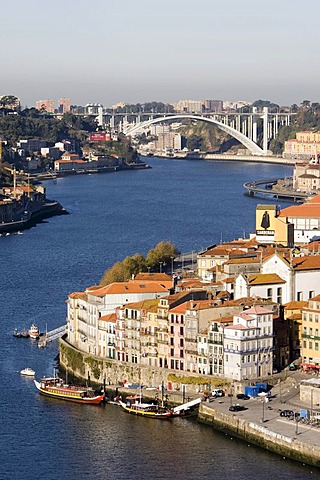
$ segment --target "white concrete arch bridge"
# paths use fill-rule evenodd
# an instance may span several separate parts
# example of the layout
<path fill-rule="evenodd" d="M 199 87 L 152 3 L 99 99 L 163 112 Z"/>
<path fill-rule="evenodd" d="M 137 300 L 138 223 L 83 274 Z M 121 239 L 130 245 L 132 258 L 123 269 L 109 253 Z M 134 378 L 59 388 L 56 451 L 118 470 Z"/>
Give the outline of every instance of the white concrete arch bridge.
<path fill-rule="evenodd" d="M 284 113 L 269 113 L 268 108 L 265 107 L 262 113 L 258 113 L 255 107 L 252 112 L 245 114 L 241 112 L 231 113 L 212 113 L 208 114 L 192 113 L 173 113 L 159 114 L 158 118 L 154 113 L 148 114 L 136 115 L 134 123 L 128 123 L 127 116 L 123 116 L 123 122 L 120 123 L 120 129 L 126 136 L 133 136 L 141 132 L 145 129 L 154 124 L 177 120 L 188 119 L 205 122 L 216 126 L 233 137 L 246 147 L 254 156 L 264 156 L 268 155 L 268 142 L 277 135 L 279 126 L 290 124 L 292 114 Z M 262 119 L 263 129 L 262 148 L 257 144 L 258 118 Z M 146 120 L 142 120 L 148 115 L 150 117 Z"/>

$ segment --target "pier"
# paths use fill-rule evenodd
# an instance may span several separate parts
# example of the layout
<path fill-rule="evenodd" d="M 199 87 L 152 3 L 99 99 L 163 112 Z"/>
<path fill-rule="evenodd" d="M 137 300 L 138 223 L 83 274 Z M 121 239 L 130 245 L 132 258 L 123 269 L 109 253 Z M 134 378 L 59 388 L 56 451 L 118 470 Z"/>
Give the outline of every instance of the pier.
<path fill-rule="evenodd" d="M 295 190 L 281 190 L 273 189 L 272 187 L 277 184 L 279 180 L 284 180 L 286 179 L 281 179 L 271 179 L 259 180 L 251 182 L 246 182 L 243 186 L 247 189 L 249 196 L 254 196 L 259 194 L 265 196 L 267 195 L 276 198 L 284 198 L 291 199 L 294 201 L 301 202 L 308 199 L 311 195 L 308 193 L 299 192 Z"/>
<path fill-rule="evenodd" d="M 58 338 L 61 338 L 66 332 L 67 325 L 63 325 L 51 331 L 47 332 L 40 338 L 38 342 L 38 346 L 39 348 L 43 348 L 50 342 Z"/>

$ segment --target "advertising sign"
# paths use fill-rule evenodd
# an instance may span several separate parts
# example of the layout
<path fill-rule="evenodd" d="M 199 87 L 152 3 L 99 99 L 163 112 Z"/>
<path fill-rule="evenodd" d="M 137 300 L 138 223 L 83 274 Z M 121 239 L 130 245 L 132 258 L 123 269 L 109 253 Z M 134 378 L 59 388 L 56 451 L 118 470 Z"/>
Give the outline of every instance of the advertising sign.
<path fill-rule="evenodd" d="M 274 235 L 275 231 L 275 223 L 276 205 L 258 205 L 256 209 L 256 235 L 269 236 Z"/>
<path fill-rule="evenodd" d="M 91 132 L 90 135 L 90 142 L 93 142 L 106 141 L 106 133 L 104 132 Z"/>

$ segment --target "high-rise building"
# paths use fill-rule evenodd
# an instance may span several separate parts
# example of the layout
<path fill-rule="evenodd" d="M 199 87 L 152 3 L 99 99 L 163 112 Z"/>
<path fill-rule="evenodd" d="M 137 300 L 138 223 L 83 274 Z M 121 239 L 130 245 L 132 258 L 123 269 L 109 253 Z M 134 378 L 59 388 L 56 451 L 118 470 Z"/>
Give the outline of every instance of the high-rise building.
<path fill-rule="evenodd" d="M 58 109 L 59 113 L 66 113 L 70 111 L 71 107 L 71 100 L 68 98 L 60 98 L 58 101 Z"/>
<path fill-rule="evenodd" d="M 54 102 L 55 101 L 46 99 L 44 100 L 40 100 L 36 102 L 36 109 L 40 111 L 45 111 L 48 113 L 54 113 L 54 107 L 55 109 Z"/>

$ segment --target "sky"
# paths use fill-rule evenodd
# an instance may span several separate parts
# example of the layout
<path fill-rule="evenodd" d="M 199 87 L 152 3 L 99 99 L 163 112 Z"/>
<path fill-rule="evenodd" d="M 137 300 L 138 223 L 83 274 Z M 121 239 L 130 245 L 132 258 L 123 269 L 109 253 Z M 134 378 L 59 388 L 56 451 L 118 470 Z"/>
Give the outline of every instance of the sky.
<path fill-rule="evenodd" d="M 253 101 L 257 99 L 269 100 L 282 105 L 298 104 L 305 100 L 320 101 L 320 0 L 148 0 L 1 0 L 0 33 L 0 56 L 1 60 L 0 95 L 12 94 L 20 98 L 22 106 L 33 106 L 38 99 L 52 99 L 56 102 L 61 97 L 69 97 L 73 105 L 84 105 L 90 102 L 98 102 L 107 107 L 122 101 L 130 103 L 157 101 L 172 103 L 184 99 L 202 100 L 211 99 Z"/>

